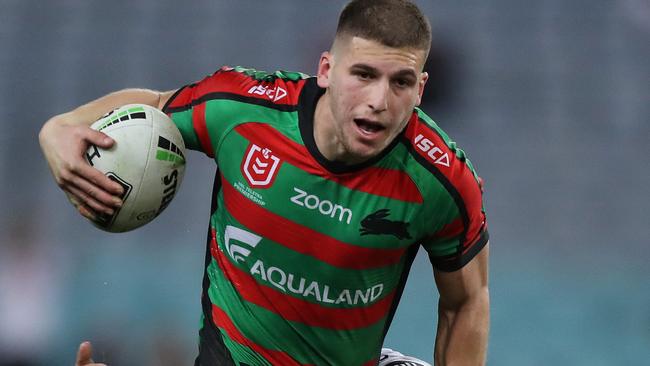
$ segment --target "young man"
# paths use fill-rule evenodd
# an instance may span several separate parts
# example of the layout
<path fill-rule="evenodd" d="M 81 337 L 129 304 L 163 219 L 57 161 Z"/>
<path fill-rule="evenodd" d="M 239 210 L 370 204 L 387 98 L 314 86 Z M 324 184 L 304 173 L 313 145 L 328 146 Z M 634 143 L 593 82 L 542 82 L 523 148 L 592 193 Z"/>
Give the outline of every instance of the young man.
<path fill-rule="evenodd" d="M 186 146 L 214 158 L 219 168 L 215 179 L 203 287 L 203 321 L 197 365 L 377 365 L 382 344 L 401 295 L 412 262 L 421 244 L 429 253 L 439 294 L 439 318 L 434 356 L 436 364 L 479 365 L 485 362 L 489 317 L 487 228 L 478 178 L 465 155 L 430 118 L 417 108 L 427 79 L 423 69 L 431 41 L 430 26 L 417 7 L 406 0 L 354 0 L 343 9 L 332 48 L 321 55 L 317 77 L 285 72 L 269 74 L 249 69 L 225 67 L 205 79 L 174 91 L 125 90 L 110 94 L 48 121 L 40 133 L 41 145 L 56 181 L 82 215 L 92 220 L 98 212 L 110 213 L 119 203 L 119 187 L 86 163 L 82 157 L 89 142 L 106 148 L 113 144 L 108 137 L 87 127 L 102 114 L 127 103 L 144 103 L 160 108 L 171 117 L 183 135 Z M 89 364 L 89 345 L 82 345 L 79 364 Z"/>

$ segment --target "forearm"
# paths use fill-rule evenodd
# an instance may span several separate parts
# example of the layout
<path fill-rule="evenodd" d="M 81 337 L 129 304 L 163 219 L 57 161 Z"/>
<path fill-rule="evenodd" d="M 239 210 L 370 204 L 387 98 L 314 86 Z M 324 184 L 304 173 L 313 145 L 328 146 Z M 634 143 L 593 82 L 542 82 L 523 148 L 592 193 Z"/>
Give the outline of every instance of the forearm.
<path fill-rule="evenodd" d="M 69 112 L 52 117 L 42 127 L 39 134 L 39 143 L 57 184 L 66 194 L 71 203 L 76 207 L 83 216 L 92 219 L 99 213 L 113 214 L 113 209 L 120 206 L 121 202 L 119 198 L 122 188 L 99 171 L 92 167 L 85 158 L 85 152 L 90 144 L 104 148 L 110 148 L 114 142 L 106 135 L 88 127 L 94 122 L 107 113 L 121 106 L 128 104 L 145 104 L 159 108 L 168 100 L 172 92 L 161 93 L 156 91 L 141 89 L 125 89 L 102 97 L 85 104 Z"/>
<path fill-rule="evenodd" d="M 439 304 L 439 315 L 434 357 L 436 366 L 442 366 L 469 365 L 473 366 L 485 364 L 489 327 L 489 293 L 487 287 L 476 295 L 462 304 L 454 306 L 449 306 L 443 303 Z"/>
<path fill-rule="evenodd" d="M 159 108 L 161 108 L 161 101 L 163 93 L 156 91 L 145 89 L 125 89 L 111 93 L 87 103 L 71 111 L 52 117 L 47 123 L 61 123 L 74 125 L 83 124 L 89 125 L 105 114 L 125 104 L 144 104 Z"/>

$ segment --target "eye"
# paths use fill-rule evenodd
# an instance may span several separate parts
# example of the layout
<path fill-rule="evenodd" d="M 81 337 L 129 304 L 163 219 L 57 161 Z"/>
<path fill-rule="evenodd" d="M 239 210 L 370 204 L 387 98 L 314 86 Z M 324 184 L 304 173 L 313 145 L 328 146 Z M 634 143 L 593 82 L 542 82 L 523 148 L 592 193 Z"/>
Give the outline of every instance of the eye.
<path fill-rule="evenodd" d="M 351 70 L 351 74 L 361 81 L 367 81 L 372 80 L 376 76 L 374 72 L 371 70 L 366 69 L 368 68 L 352 68 Z"/>
<path fill-rule="evenodd" d="M 358 71 L 355 73 L 358 78 L 362 80 L 369 80 L 372 76 L 369 72 L 365 71 Z"/>
<path fill-rule="evenodd" d="M 404 78 L 396 78 L 394 82 L 396 86 L 397 86 L 400 88 L 407 88 L 413 85 L 414 82 L 410 79 Z"/>

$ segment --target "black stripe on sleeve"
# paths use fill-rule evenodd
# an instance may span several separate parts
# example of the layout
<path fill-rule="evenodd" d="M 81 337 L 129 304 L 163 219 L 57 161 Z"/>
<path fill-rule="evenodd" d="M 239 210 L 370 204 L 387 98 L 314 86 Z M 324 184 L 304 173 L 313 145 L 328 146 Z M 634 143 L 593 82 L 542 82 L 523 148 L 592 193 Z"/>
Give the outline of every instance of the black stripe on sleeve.
<path fill-rule="evenodd" d="M 484 230 L 478 240 L 470 248 L 465 254 L 455 253 L 451 255 L 439 257 L 429 256 L 431 264 L 437 269 L 444 272 L 452 272 L 460 269 L 463 267 L 473 259 L 489 241 L 489 234 L 487 230 Z"/>
<path fill-rule="evenodd" d="M 166 102 L 162 109 L 163 113 L 167 113 L 165 114 L 172 113 L 168 110 L 169 106 L 180 93 L 185 89 L 189 87 L 192 87 L 196 84 L 191 84 L 182 87 L 175 91 L 172 95 Z"/>
<path fill-rule="evenodd" d="M 286 105 L 276 104 L 269 100 L 261 99 L 253 97 L 243 96 L 238 94 L 223 92 L 212 92 L 204 95 L 197 99 L 192 100 L 190 103 L 182 106 L 174 107 L 166 107 L 165 113 L 175 113 L 185 111 L 194 107 L 195 106 L 210 100 L 229 100 L 262 106 L 284 112 L 295 112 L 299 108 L 295 105 Z"/>

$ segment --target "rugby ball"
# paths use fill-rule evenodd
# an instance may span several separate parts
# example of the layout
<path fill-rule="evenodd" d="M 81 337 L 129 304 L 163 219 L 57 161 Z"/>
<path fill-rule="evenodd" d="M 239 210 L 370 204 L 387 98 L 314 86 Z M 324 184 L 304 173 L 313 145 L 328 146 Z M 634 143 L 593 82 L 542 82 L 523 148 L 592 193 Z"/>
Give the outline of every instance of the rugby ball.
<path fill-rule="evenodd" d="M 113 215 L 99 214 L 93 224 L 102 230 L 115 233 L 129 231 L 146 224 L 158 216 L 170 204 L 182 181 L 185 165 L 185 146 L 180 132 L 168 116 L 161 111 L 151 106 L 139 104 L 128 104 L 114 110 L 92 124 L 91 128 L 102 132 L 111 137 L 115 142 L 108 150 L 92 145 L 87 149 L 86 156 L 88 163 L 122 186 L 125 190 L 122 196 L 123 206 L 116 209 Z"/>

